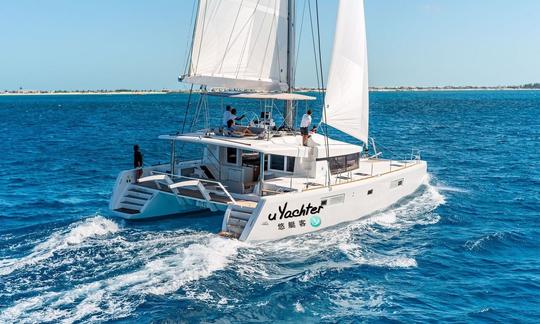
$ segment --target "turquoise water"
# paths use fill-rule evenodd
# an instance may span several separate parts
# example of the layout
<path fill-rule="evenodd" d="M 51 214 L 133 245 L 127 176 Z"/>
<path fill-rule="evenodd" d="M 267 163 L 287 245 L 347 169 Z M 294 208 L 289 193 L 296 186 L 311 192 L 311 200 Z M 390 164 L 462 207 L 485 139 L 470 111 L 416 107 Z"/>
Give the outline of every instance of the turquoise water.
<path fill-rule="evenodd" d="M 105 96 L 54 96 L 0 97 L 0 141 L 3 145 L 0 169 L 0 322 L 92 322 L 101 321 L 148 322 L 164 320 L 181 321 L 270 321 L 321 322 L 434 321 L 469 322 L 502 321 L 537 322 L 540 315 L 540 118 L 540 92 L 473 92 L 371 93 L 371 132 L 388 157 L 406 157 L 412 148 L 422 149 L 422 158 L 428 161 L 431 183 L 400 205 L 378 214 L 371 223 L 351 223 L 316 234 L 259 244 L 242 243 L 215 237 L 221 222 L 220 214 L 205 213 L 151 222 L 127 222 L 110 216 L 107 204 L 117 172 L 131 167 L 131 147 L 135 142 L 141 146 L 147 165 L 167 160 L 168 144 L 157 140 L 158 135 L 178 130 L 183 119 L 187 95 Z M 234 102 L 243 111 L 255 110 L 256 106 L 243 107 L 244 102 Z M 222 112 L 213 109 L 211 119 L 217 122 Z"/>

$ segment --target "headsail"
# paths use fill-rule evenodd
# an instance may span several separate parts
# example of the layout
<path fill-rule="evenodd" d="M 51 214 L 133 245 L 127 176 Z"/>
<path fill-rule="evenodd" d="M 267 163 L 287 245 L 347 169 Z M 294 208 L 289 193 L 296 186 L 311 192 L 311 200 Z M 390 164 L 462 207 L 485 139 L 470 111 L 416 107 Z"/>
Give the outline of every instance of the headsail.
<path fill-rule="evenodd" d="M 338 12 L 333 51 L 326 94 L 326 118 L 325 123 L 354 137 L 367 144 L 368 138 L 369 110 L 368 69 L 364 6 L 363 0 L 340 0 Z"/>
<path fill-rule="evenodd" d="M 262 90 L 267 91 L 286 90 L 288 86 L 287 73 L 288 11 L 288 0 L 200 0 L 194 34 L 190 65 L 188 75 L 181 77 L 183 82 L 207 85 L 213 87 Z"/>

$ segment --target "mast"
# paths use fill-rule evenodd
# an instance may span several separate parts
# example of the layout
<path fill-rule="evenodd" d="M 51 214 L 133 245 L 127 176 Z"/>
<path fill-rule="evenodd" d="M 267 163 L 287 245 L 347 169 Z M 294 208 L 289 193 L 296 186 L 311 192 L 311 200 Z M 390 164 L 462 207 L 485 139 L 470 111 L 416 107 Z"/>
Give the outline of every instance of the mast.
<path fill-rule="evenodd" d="M 288 87 L 287 92 L 292 94 L 294 87 L 294 80 L 295 76 L 294 72 L 295 44 L 295 0 L 288 0 L 288 13 L 287 17 L 288 21 L 287 42 L 287 81 Z M 289 100 L 285 102 L 285 122 L 286 126 L 293 128 L 295 121 L 295 114 L 294 110 L 293 101 Z"/>

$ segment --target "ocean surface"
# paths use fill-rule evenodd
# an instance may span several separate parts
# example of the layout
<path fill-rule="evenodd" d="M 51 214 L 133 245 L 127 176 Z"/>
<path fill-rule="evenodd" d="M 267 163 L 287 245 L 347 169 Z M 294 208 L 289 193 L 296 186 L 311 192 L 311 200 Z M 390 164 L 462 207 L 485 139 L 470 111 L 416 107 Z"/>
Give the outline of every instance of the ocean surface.
<path fill-rule="evenodd" d="M 167 160 L 168 143 L 158 140 L 158 135 L 177 132 L 183 125 L 187 95 L 0 96 L 0 323 L 23 322 L 196 322 L 427 322 L 536 322 L 540 321 L 540 91 L 474 92 L 404 92 L 371 94 L 371 133 L 386 157 L 406 158 L 412 148 L 420 149 L 429 166 L 431 181 L 412 197 L 375 216 L 372 221 L 351 223 L 309 235 L 260 244 L 244 243 L 215 236 L 221 225 L 221 214 L 205 213 L 145 222 L 129 222 L 113 217 L 108 210 L 108 201 L 117 173 L 132 166 L 132 144 L 139 143 L 148 165 Z M 220 99 L 210 99 L 210 123 L 217 123 L 221 117 Z M 240 101 L 232 102 L 242 112 L 255 111 L 257 104 Z M 187 131 L 193 118 L 193 110 L 187 113 Z M 333 136 L 348 139 L 336 131 Z M 320 111 L 320 101 L 312 106 Z M 185 158 L 197 151 L 191 148 Z"/>

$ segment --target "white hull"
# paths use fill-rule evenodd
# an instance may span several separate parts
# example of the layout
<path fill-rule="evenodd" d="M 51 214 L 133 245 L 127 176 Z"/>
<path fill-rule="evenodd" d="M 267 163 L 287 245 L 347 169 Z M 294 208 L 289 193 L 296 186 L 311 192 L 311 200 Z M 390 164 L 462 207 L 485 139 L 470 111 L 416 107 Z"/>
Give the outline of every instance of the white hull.
<path fill-rule="evenodd" d="M 144 219 L 169 215 L 186 214 L 201 210 L 225 211 L 221 230 L 232 234 L 242 241 L 257 241 L 276 240 L 290 236 L 300 235 L 325 229 L 339 224 L 372 217 L 374 213 L 388 208 L 402 199 L 414 193 L 427 180 L 427 164 L 423 161 L 411 161 L 406 166 L 359 180 L 334 185 L 330 188 L 324 187 L 260 197 L 259 201 L 248 205 L 228 203 L 215 203 L 191 197 L 183 197 L 170 192 L 137 186 L 138 189 L 147 193 L 140 193 L 140 201 L 133 199 L 133 181 L 134 171 L 124 171 L 119 175 L 110 208 L 119 216 L 128 219 Z M 138 213 L 127 213 L 120 206 L 139 209 Z M 146 199 L 142 205 L 129 205 L 130 198 L 125 198 L 130 196 L 135 204 Z"/>
<path fill-rule="evenodd" d="M 338 224 L 368 218 L 378 211 L 386 209 L 406 197 L 414 193 L 424 182 L 427 178 L 427 164 L 420 160 L 419 163 L 405 169 L 374 177 L 365 180 L 334 186 L 330 189 L 324 188 L 296 193 L 291 193 L 261 198 L 254 215 L 247 224 L 239 239 L 243 241 L 253 241 L 276 240 L 290 236 L 305 234 L 334 226 Z M 393 187 L 392 182 L 403 178 L 402 185 Z M 293 216 L 296 210 L 300 211 L 300 216 Z M 327 201 L 326 205 L 320 208 L 323 200 Z M 312 209 L 305 215 L 310 204 Z M 373 190 L 372 194 L 368 195 L 369 190 Z"/>

